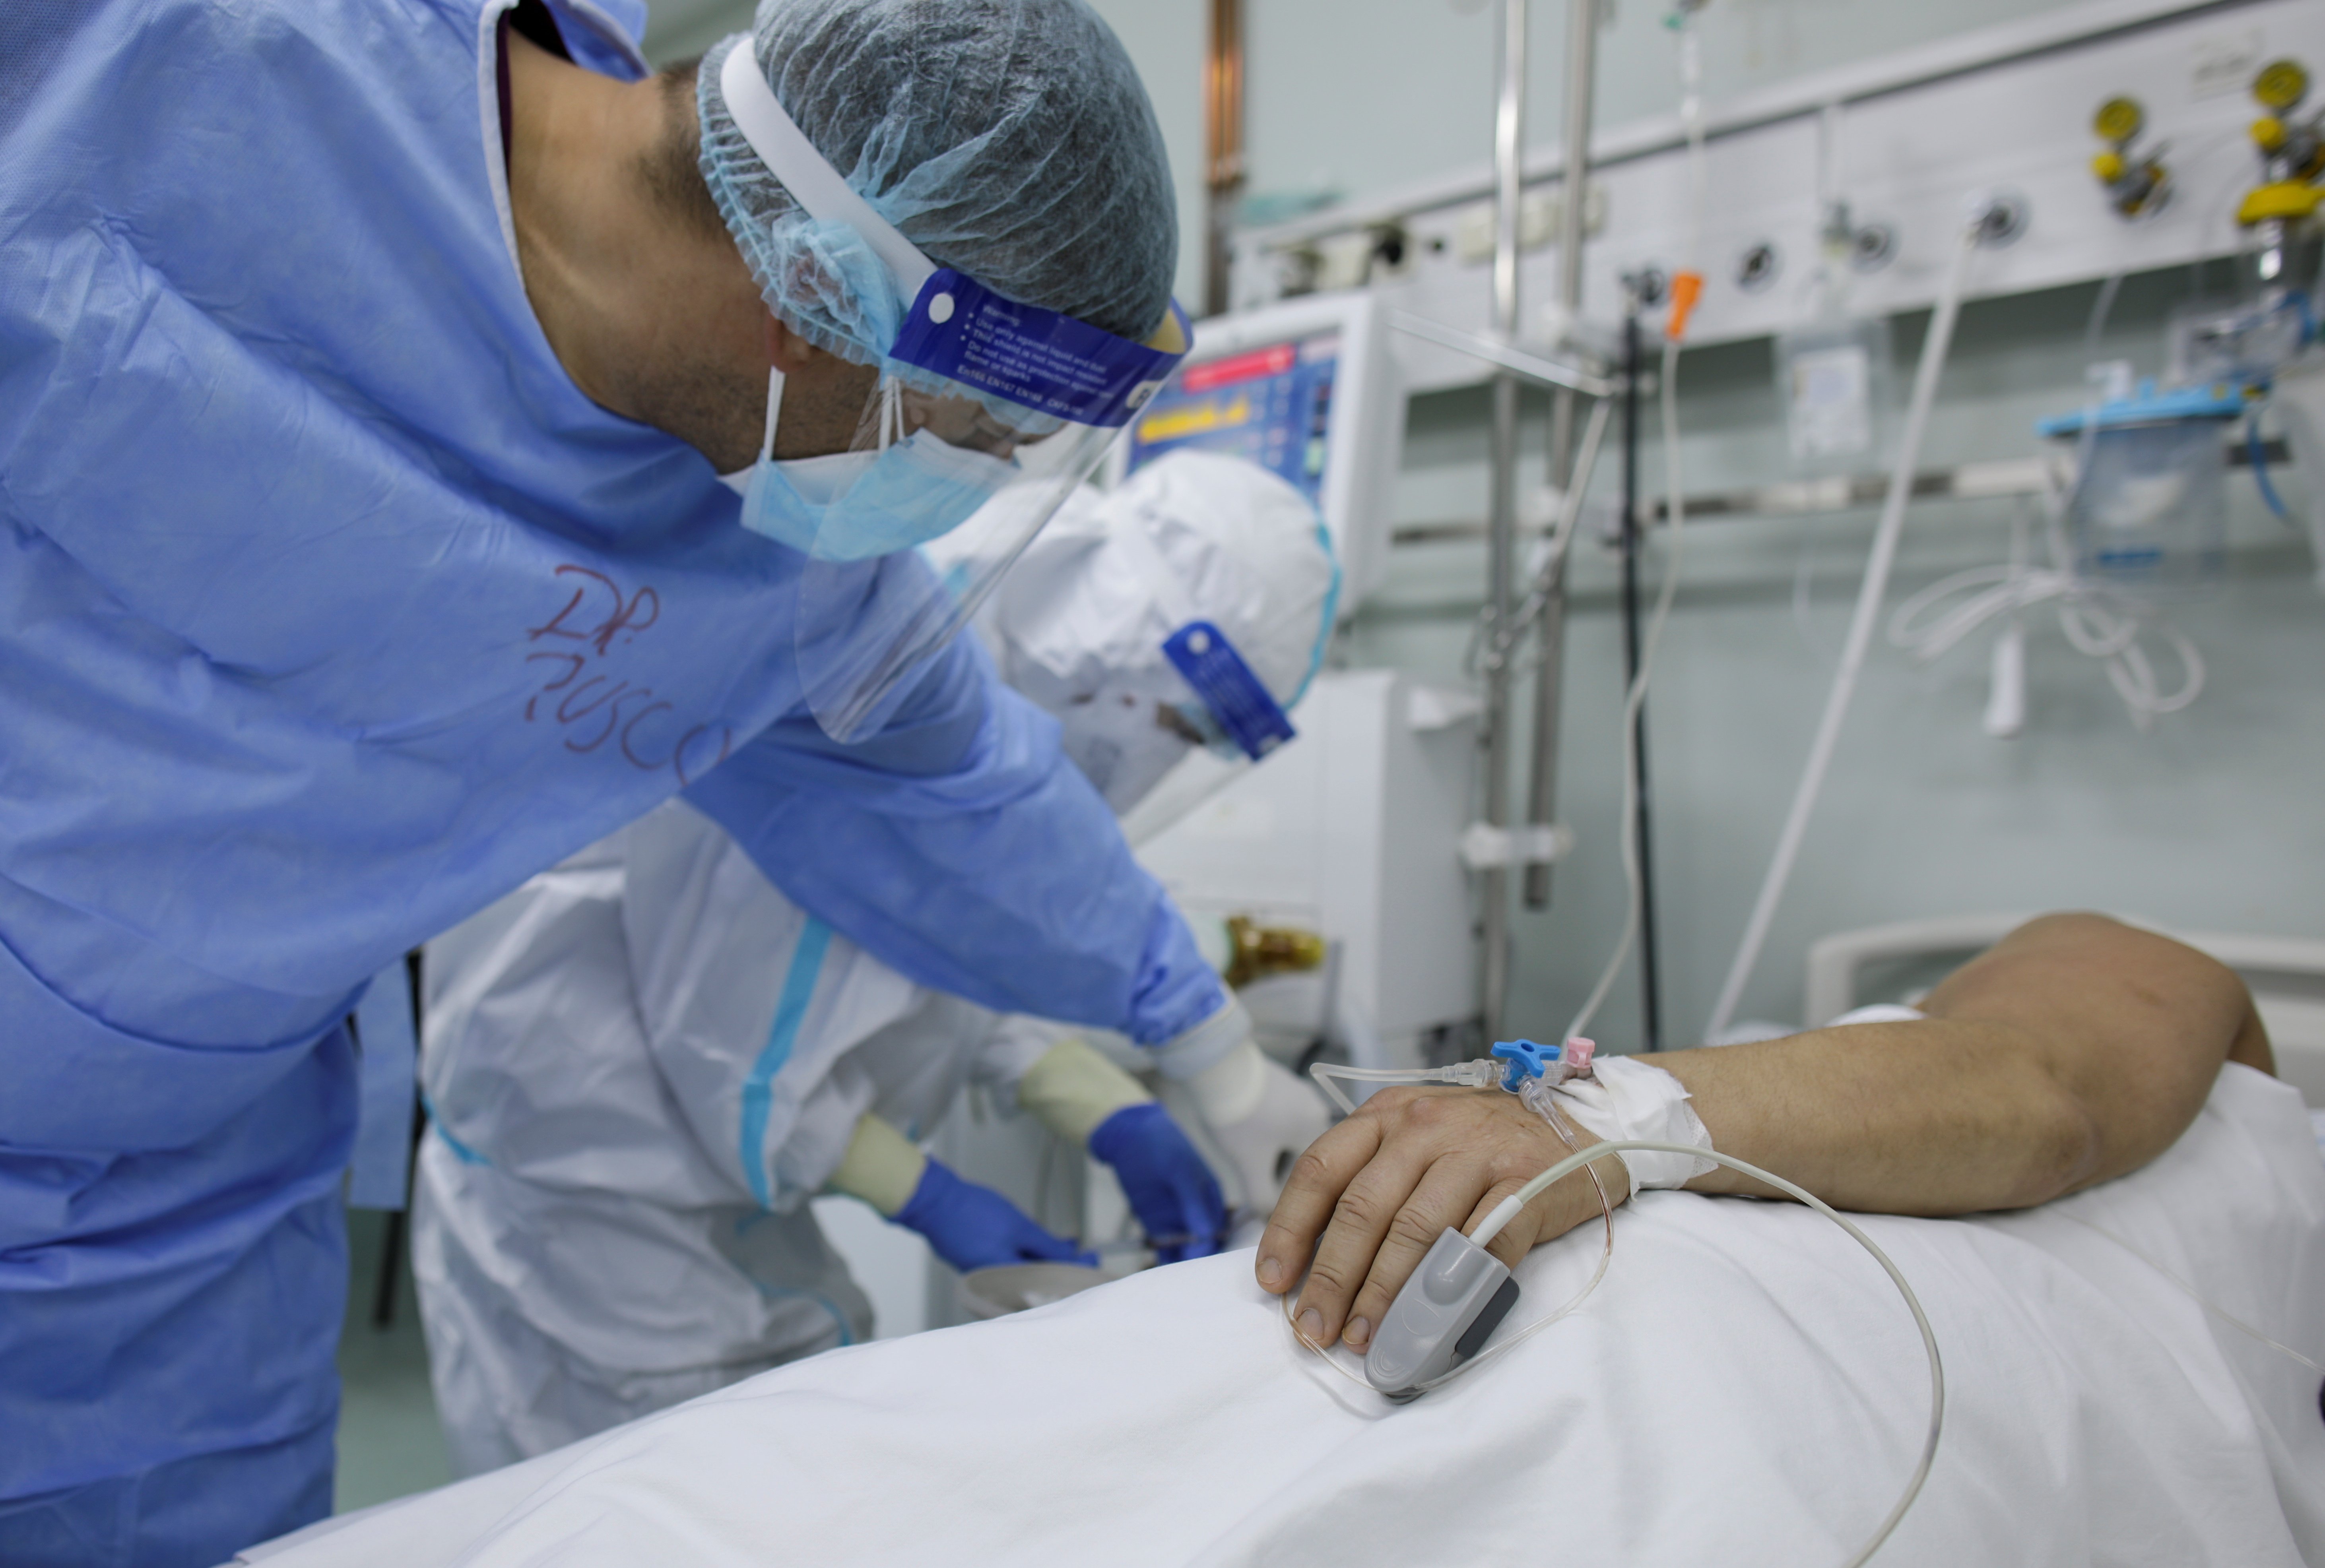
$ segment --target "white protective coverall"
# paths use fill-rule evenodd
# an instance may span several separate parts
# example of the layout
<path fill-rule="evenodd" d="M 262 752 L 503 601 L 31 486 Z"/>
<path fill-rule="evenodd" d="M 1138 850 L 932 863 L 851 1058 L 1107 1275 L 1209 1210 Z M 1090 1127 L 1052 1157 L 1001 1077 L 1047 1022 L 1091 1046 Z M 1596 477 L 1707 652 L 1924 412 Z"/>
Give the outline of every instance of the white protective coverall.
<path fill-rule="evenodd" d="M 1005 1099 L 1071 1031 L 995 1012 L 909 981 L 789 900 L 720 827 L 675 802 L 574 856 L 428 945 L 422 1078 L 431 1120 L 417 1168 L 412 1250 L 439 1409 L 456 1471 L 467 1475 L 530 1457 L 815 1351 L 868 1337 L 870 1307 L 808 1208 L 875 1127 L 914 1139 L 933 1130 L 964 1083 L 985 1082 Z M 978 625 L 1004 675 L 1062 721 L 1065 750 L 1124 810 L 1211 725 L 1160 651 L 1162 640 L 1195 616 L 1218 625 L 1286 708 L 1305 690 L 1330 625 L 1338 572 L 1312 512 L 1298 493 L 1253 464 L 1191 452 L 1161 459 L 1103 501 L 1091 493 L 1054 519 Z M 1247 1045 L 1190 1085 L 1217 1139 L 1241 1167 L 1270 1168 L 1327 1124 L 1320 1100 Z M 860 1179 L 845 1188 L 895 1212 Z"/>

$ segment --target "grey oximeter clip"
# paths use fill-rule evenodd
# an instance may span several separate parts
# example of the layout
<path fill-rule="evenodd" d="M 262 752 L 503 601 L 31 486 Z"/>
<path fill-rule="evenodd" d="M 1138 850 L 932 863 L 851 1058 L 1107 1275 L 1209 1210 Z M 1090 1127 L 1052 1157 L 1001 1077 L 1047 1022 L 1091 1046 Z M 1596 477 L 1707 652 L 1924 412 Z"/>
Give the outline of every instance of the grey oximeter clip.
<path fill-rule="evenodd" d="M 1428 1386 L 1475 1355 L 1515 1303 L 1521 1290 L 1508 1267 L 1455 1229 L 1446 1229 L 1400 1291 L 1370 1344 L 1365 1360 L 1366 1378 L 1376 1390 L 1400 1403 L 1418 1397 Z"/>

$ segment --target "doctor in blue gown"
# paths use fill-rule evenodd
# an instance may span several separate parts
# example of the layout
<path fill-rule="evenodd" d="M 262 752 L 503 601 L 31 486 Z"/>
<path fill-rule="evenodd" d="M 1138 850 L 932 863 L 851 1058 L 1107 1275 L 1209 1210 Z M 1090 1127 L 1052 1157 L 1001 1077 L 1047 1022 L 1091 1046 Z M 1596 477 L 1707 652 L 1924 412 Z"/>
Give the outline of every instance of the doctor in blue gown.
<path fill-rule="evenodd" d="M 648 77 L 635 0 L 16 0 L 0 6 L 0 1563 L 202 1565 L 329 1512 L 345 1261 L 338 1189 L 356 1114 L 349 1013 L 366 975 L 680 790 L 725 826 L 792 898 L 909 976 L 991 1007 L 1118 1028 L 1192 1075 L 1239 1046 L 1240 1017 L 1041 714 L 998 684 L 971 638 L 912 644 L 894 629 L 918 558 L 870 558 L 944 528 L 1144 395 L 1098 386 L 1167 324 L 1176 235 L 1160 134 L 1118 43 L 1076 0 L 766 0 L 755 32 L 692 71 Z M 1041 321 L 1089 374 L 1045 424 L 1011 421 L 1010 367 L 965 392 L 925 343 L 946 317 L 1007 333 Z M 966 407 L 985 444 L 946 447 L 936 429 Z M 782 122 L 812 145 L 771 173 Z"/>

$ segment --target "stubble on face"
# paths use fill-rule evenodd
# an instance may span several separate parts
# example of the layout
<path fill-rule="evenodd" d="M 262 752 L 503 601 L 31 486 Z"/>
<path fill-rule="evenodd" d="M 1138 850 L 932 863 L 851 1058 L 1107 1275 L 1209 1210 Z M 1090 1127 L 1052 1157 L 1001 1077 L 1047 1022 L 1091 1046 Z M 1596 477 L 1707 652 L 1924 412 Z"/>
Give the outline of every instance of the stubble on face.
<path fill-rule="evenodd" d="M 693 445 L 723 474 L 742 470 L 755 460 L 762 439 L 768 388 L 767 310 L 701 174 L 696 93 L 698 61 L 667 69 L 659 78 L 663 106 L 662 134 L 633 172 L 681 244 L 672 248 L 693 262 L 674 268 L 669 285 L 677 292 L 643 346 L 627 391 L 637 418 Z M 795 458 L 845 450 L 855 445 L 876 383 L 877 370 L 820 355 L 810 369 L 787 378 L 776 456 Z"/>
<path fill-rule="evenodd" d="M 699 136 L 695 106 L 697 64 L 691 61 L 664 69 L 657 78 L 662 107 L 661 134 L 629 171 L 672 235 L 662 301 L 650 303 L 649 320 L 624 389 L 634 417 L 693 445 L 723 474 L 747 466 L 756 452 L 766 392 L 761 305 L 699 167 Z"/>

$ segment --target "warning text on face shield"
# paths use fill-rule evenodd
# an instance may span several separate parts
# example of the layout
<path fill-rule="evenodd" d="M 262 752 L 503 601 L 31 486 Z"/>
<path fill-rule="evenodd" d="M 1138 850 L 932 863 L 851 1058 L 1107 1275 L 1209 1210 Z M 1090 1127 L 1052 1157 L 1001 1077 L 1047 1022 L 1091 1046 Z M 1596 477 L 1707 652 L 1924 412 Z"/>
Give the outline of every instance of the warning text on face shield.
<path fill-rule="evenodd" d="M 1168 377 L 1181 356 L 1144 346 L 1061 314 L 1010 301 L 957 272 L 940 269 L 924 286 L 891 352 L 893 358 L 1002 398 L 1040 414 L 1088 426 L 1113 428 L 1125 424 L 1143 397 L 1138 390 Z"/>

